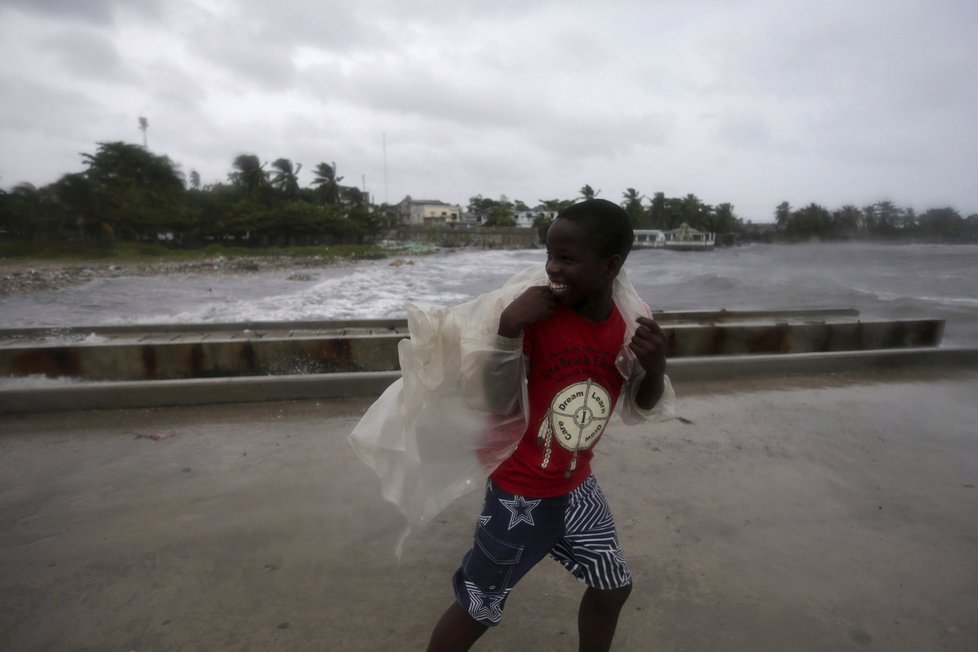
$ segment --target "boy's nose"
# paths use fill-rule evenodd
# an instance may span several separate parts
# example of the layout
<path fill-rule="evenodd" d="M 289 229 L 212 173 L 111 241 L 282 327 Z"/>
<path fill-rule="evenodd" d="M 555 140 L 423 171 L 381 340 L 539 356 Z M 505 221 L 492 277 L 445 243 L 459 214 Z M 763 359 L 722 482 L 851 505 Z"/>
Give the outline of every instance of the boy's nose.
<path fill-rule="evenodd" d="M 560 269 L 558 262 L 552 258 L 546 262 L 545 270 L 548 275 L 552 277 L 558 273 Z"/>

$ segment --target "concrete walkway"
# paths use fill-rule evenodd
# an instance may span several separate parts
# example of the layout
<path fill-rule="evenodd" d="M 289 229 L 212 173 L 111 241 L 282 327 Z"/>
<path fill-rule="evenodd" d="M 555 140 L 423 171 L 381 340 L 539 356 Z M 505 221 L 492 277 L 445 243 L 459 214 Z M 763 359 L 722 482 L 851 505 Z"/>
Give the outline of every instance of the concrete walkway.
<path fill-rule="evenodd" d="M 400 562 L 391 553 L 402 524 L 396 511 L 381 500 L 373 473 L 358 461 L 344 440 L 370 399 L 0 416 L 0 650 L 419 650 L 450 597 L 449 577 L 469 543 L 480 495 L 471 494 L 446 511 L 441 520 L 408 540 Z M 914 369 L 882 374 L 678 384 L 681 419 L 651 427 L 626 428 L 616 423 L 596 452 L 596 472 L 612 504 L 637 583 L 620 622 L 617 651 L 978 650 L 978 427 L 978 373 Z M 476 650 L 576 650 L 575 615 L 581 587 L 554 563 L 545 561 L 512 593 L 502 625 L 484 636 Z"/>

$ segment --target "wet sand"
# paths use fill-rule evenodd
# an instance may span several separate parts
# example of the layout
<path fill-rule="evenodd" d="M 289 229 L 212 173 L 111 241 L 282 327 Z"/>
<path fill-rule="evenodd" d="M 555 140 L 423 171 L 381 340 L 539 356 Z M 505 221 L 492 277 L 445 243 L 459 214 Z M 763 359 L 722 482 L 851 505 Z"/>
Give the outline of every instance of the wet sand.
<path fill-rule="evenodd" d="M 480 496 L 472 493 L 448 509 L 440 520 L 409 539 L 400 562 L 391 553 L 402 524 L 395 510 L 381 500 L 374 475 L 355 458 L 344 438 L 370 401 L 351 400 L 0 417 L 0 649 L 181 650 L 422 650 L 431 627 L 450 599 L 449 577 L 468 545 Z M 978 650 L 978 404 L 978 373 L 904 373 L 756 381 L 736 387 L 704 384 L 680 386 L 679 419 L 649 427 L 614 426 L 597 450 L 595 470 L 614 509 L 636 587 L 623 613 L 615 649 L 633 651 Z M 511 595 L 502 625 L 485 635 L 476 650 L 576 650 L 576 607 L 582 588 L 556 564 L 545 560 Z"/>

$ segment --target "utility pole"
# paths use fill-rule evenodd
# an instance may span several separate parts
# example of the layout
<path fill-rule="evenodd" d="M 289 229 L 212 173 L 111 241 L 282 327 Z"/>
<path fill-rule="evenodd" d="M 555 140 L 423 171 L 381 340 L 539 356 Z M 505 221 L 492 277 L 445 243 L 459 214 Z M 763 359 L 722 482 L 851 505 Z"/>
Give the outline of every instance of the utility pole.
<path fill-rule="evenodd" d="M 147 143 L 147 136 L 148 122 L 147 118 L 140 116 L 139 119 L 139 128 L 143 134 L 143 145 L 145 151 L 148 148 Z"/>
<path fill-rule="evenodd" d="M 387 167 L 386 144 L 386 132 L 382 132 L 383 163 L 384 177 L 384 204 L 388 206 L 388 186 Z"/>

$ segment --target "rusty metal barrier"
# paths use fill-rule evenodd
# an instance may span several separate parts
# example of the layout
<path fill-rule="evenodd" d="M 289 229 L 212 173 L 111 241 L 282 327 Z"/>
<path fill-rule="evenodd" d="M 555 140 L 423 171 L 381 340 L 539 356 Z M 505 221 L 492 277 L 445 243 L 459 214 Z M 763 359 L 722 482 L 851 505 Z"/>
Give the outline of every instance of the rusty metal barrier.
<path fill-rule="evenodd" d="M 309 326 L 238 330 L 233 334 L 161 329 L 148 333 L 149 327 L 119 333 L 118 341 L 53 343 L 24 341 L 10 332 L 0 333 L 0 378 L 39 375 L 97 381 L 150 380 L 398 371 L 397 343 L 407 335 L 395 324 L 376 328 L 368 323 L 358 321 L 356 327 L 339 327 L 332 321 L 330 327 L 316 331 Z M 849 321 L 740 323 L 724 323 L 730 316 L 713 311 L 694 317 L 677 318 L 672 325 L 662 319 L 670 358 L 762 354 L 788 354 L 932 347 L 940 345 L 945 324 L 942 320 Z M 682 323 L 697 319 L 708 323 Z M 804 318 L 796 314 L 791 319 Z"/>

